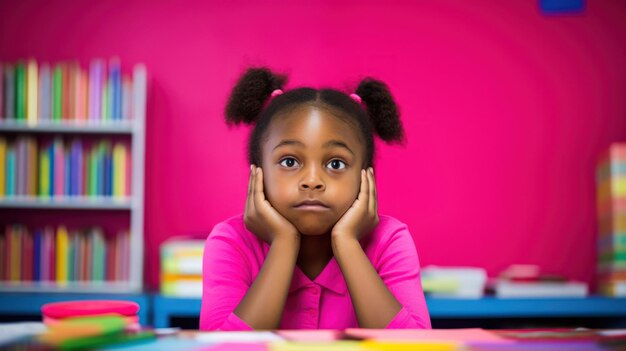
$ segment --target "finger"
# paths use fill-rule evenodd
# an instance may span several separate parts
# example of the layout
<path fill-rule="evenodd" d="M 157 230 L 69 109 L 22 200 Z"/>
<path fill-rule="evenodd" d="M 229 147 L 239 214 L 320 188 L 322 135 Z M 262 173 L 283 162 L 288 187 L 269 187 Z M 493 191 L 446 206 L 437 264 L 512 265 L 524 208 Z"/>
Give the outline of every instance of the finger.
<path fill-rule="evenodd" d="M 370 170 L 368 173 L 369 185 L 370 183 L 369 192 L 369 204 L 368 208 L 371 214 L 372 213 L 377 213 L 377 202 L 376 185 L 373 172 L 373 168 L 370 168 Z"/>
<path fill-rule="evenodd" d="M 255 178 L 255 166 L 251 164 L 250 169 L 250 173 L 248 191 L 246 202 L 246 212 L 249 213 L 254 208 L 253 205 L 254 194 Z"/>
<path fill-rule="evenodd" d="M 256 177 L 255 181 L 254 198 L 255 204 L 257 207 L 262 204 L 265 200 L 263 184 L 263 176 L 262 169 L 263 168 L 259 167 L 256 170 Z"/>
<path fill-rule="evenodd" d="M 360 191 L 358 197 L 359 200 L 363 202 L 367 205 L 368 203 L 368 197 L 369 197 L 368 193 L 369 183 L 367 177 L 366 171 L 362 169 L 361 174 L 361 184 Z"/>

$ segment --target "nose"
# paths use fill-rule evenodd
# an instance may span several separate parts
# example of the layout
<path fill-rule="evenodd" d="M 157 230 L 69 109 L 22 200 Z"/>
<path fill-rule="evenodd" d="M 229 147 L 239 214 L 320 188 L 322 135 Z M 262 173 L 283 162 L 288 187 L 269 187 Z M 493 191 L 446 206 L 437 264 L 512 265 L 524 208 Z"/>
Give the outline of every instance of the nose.
<path fill-rule="evenodd" d="M 309 167 L 304 170 L 302 179 L 300 180 L 299 185 L 300 190 L 325 190 L 325 183 L 321 176 L 321 171 L 314 167 Z"/>

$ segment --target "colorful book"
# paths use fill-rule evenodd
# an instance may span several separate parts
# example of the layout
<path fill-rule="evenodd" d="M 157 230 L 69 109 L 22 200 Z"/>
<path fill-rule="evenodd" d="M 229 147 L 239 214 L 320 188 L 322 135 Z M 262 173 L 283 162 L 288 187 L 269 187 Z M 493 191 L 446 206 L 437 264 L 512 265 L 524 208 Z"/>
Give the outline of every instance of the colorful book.
<path fill-rule="evenodd" d="M 16 195 L 15 181 L 16 175 L 16 154 L 15 145 L 16 144 L 12 143 L 7 145 L 6 158 L 6 196 L 12 196 Z"/>
<path fill-rule="evenodd" d="M 50 155 L 48 151 L 48 147 L 43 147 L 40 149 L 39 158 L 39 196 L 43 196 L 47 197 L 51 194 L 50 187 Z"/>
<path fill-rule="evenodd" d="M 101 120 L 101 110 L 102 88 L 102 79 L 104 75 L 104 67 L 102 60 L 93 60 L 90 65 L 89 80 L 89 90 L 88 94 L 89 96 L 89 108 L 88 106 L 89 118 L 91 120 Z"/>
<path fill-rule="evenodd" d="M 64 182 L 65 172 L 65 155 L 64 151 L 63 140 L 59 137 L 55 137 L 54 142 L 53 140 L 54 150 L 54 195 L 61 197 L 65 194 Z"/>
<path fill-rule="evenodd" d="M 70 78 L 70 73 L 71 69 L 70 64 L 63 64 L 62 67 L 62 115 L 61 119 L 66 120 L 70 119 L 70 108 L 71 104 L 70 99 L 71 95 L 70 86 L 71 79 Z"/>
<path fill-rule="evenodd" d="M 25 64 L 21 61 L 16 64 L 15 69 L 15 116 L 17 120 L 25 120 L 26 116 L 26 71 Z"/>
<path fill-rule="evenodd" d="M 63 110 L 63 71 L 62 64 L 55 64 L 52 80 L 52 119 L 59 122 L 62 118 Z"/>
<path fill-rule="evenodd" d="M 32 59 L 28 61 L 26 69 L 26 112 L 27 124 L 33 125 L 37 123 L 38 115 L 38 69 L 37 62 Z"/>
<path fill-rule="evenodd" d="M 51 116 L 51 103 L 51 76 L 50 67 L 47 63 L 43 63 L 39 71 L 39 83 L 38 87 L 39 93 L 38 100 L 39 98 L 38 107 L 38 116 L 40 120 L 49 120 Z"/>
<path fill-rule="evenodd" d="M 4 66 L 4 77 L 3 81 L 4 87 L 4 110 L 2 111 L 6 119 L 15 119 L 15 66 L 8 64 Z"/>
<path fill-rule="evenodd" d="M 27 172 L 28 178 L 27 195 L 32 196 L 37 196 L 37 177 L 38 171 L 37 152 L 38 148 L 37 143 L 37 139 L 31 136 L 27 138 Z"/>
<path fill-rule="evenodd" d="M 57 230 L 56 241 L 56 281 L 60 283 L 68 282 L 69 262 L 68 263 L 69 243 L 69 239 L 67 229 L 63 226 L 59 226 Z"/>
<path fill-rule="evenodd" d="M 6 137 L 0 136 L 0 197 L 4 197 L 6 194 L 6 174 L 7 170 L 6 163 L 6 154 L 7 142 Z M 4 262 L 1 259 L 0 262 Z"/>

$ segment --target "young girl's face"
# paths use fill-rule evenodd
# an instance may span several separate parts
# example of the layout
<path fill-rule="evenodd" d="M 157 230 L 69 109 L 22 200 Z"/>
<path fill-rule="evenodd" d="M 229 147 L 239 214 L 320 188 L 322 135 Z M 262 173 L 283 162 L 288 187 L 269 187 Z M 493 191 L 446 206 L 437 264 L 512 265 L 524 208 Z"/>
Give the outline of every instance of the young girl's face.
<path fill-rule="evenodd" d="M 262 144 L 262 167 L 264 175 L 264 189 L 266 197 L 275 209 L 296 227 L 302 235 L 322 235 L 330 232 L 335 224 L 356 200 L 360 185 L 360 173 L 364 163 L 365 148 L 358 131 L 358 127 L 336 117 L 327 110 L 308 106 L 302 106 L 284 115 L 275 117 L 267 131 L 267 135 Z"/>

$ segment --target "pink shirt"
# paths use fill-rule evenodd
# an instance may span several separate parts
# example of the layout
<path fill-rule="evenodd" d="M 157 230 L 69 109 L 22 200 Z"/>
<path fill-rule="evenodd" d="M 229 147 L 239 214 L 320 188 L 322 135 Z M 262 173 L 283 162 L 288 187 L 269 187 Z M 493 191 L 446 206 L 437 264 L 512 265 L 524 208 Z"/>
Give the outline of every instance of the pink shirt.
<path fill-rule="evenodd" d="M 207 238 L 203 260 L 203 293 L 200 317 L 200 330 L 253 330 L 250 326 L 233 313 L 260 271 L 269 249 L 268 245 L 246 229 L 241 214 L 216 225 Z M 403 307 L 386 328 L 430 328 L 431 324 L 420 280 L 420 266 L 414 243 L 406 225 L 391 217 L 381 215 L 379 224 L 371 235 L 361 240 L 361 245 L 372 264 L 386 285 Z M 280 329 L 342 329 L 359 327 L 347 286 L 337 262 L 333 257 L 320 274 L 312 282 L 296 265 L 280 325 Z"/>

